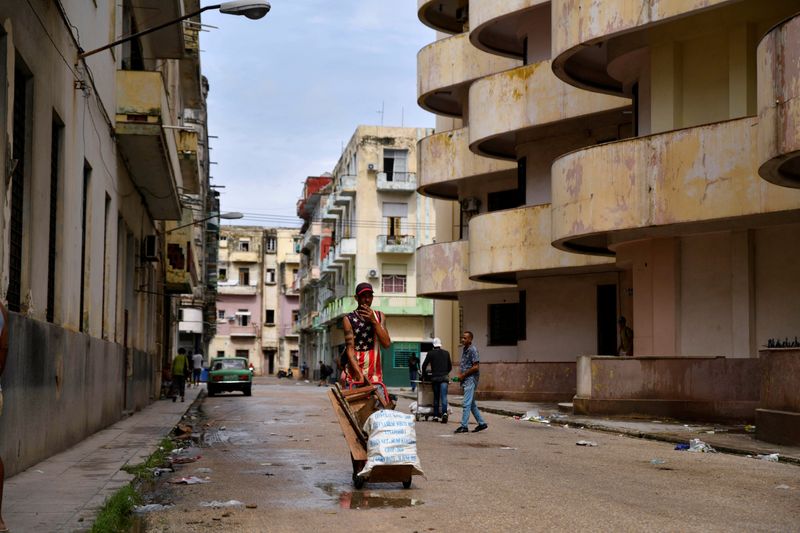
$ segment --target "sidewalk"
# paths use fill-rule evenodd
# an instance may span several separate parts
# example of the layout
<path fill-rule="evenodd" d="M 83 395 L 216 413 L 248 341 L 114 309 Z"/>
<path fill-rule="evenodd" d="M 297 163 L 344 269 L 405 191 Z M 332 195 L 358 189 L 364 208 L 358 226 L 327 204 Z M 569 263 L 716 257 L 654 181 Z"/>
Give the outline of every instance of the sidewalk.
<path fill-rule="evenodd" d="M 140 411 L 91 436 L 69 449 L 35 465 L 4 482 L 3 515 L 11 533 L 35 533 L 65 531 L 69 532 L 87 530 L 91 527 L 97 512 L 107 498 L 134 478 L 120 469 L 127 464 L 135 465 L 143 462 L 156 450 L 158 445 L 181 419 L 204 387 L 186 388 L 185 403 L 159 400 Z"/>
<path fill-rule="evenodd" d="M 548 424 L 554 427 L 567 426 L 626 435 L 632 437 L 675 443 L 688 443 L 690 439 L 699 438 L 720 452 L 742 455 L 760 455 L 779 453 L 780 461 L 800 465 L 800 447 L 778 445 L 757 440 L 741 426 L 707 423 L 682 422 L 669 419 L 583 416 L 560 412 L 557 403 L 535 403 L 497 400 L 478 400 L 478 405 L 481 411 L 512 417 L 523 417 L 530 411 L 536 411 L 544 420 L 555 414 Z M 416 400 L 417 396 L 407 388 L 390 388 L 390 392 L 407 399 Z M 461 407 L 463 400 L 462 396 L 448 394 L 448 405 Z M 461 414 L 460 410 L 450 417 L 450 421 L 457 423 Z M 544 423 L 520 420 L 519 423 Z"/>

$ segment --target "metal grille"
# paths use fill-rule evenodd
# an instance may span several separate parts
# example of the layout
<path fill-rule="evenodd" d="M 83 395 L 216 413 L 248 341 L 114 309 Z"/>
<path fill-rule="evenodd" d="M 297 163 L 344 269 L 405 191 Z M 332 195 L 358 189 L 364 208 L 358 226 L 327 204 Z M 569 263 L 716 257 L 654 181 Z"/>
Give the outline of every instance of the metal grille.
<path fill-rule="evenodd" d="M 22 261 L 25 170 L 27 107 L 27 80 L 21 71 L 17 70 L 15 76 L 13 119 L 13 153 L 15 164 L 12 176 L 12 191 L 10 225 L 10 253 L 8 297 L 8 308 L 16 312 L 20 312 Z"/>
<path fill-rule="evenodd" d="M 55 292 L 56 237 L 58 194 L 59 161 L 61 138 L 61 125 L 54 121 L 52 125 L 51 142 L 51 169 L 49 227 L 47 304 L 46 315 L 47 322 L 54 322 Z"/>

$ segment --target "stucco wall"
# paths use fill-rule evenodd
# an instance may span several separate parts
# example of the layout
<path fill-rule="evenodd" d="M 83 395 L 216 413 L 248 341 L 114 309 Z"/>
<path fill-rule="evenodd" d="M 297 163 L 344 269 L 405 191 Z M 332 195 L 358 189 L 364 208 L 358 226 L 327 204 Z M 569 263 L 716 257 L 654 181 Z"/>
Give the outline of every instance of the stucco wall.
<path fill-rule="evenodd" d="M 2 378 L 4 406 L 0 422 L 0 453 L 5 465 L 5 476 L 9 477 L 42 460 L 77 443 L 97 431 L 119 420 L 124 409 L 137 410 L 147 405 L 155 394 L 158 374 L 157 356 L 134 351 L 129 369 L 126 373 L 124 352 L 120 345 L 96 339 L 83 334 L 70 332 L 50 324 L 9 313 L 9 358 Z M 126 378 L 129 399 L 125 402 Z"/>
<path fill-rule="evenodd" d="M 571 400 L 576 390 L 576 363 L 572 362 L 524 362 L 510 363 L 482 362 L 480 366 L 480 380 L 477 394 L 479 399 L 498 399 L 535 402 L 557 402 Z"/>
<path fill-rule="evenodd" d="M 634 414 L 710 420 L 729 419 L 750 420 L 754 418 L 760 395 L 760 362 L 757 358 L 749 359 L 690 357 L 597 357 L 583 356 L 577 360 L 577 393 L 573 401 L 576 414 Z"/>
<path fill-rule="evenodd" d="M 473 343 L 479 351 L 481 362 L 517 361 L 517 346 L 488 346 L 488 305 L 499 303 L 518 303 L 518 291 L 504 291 L 488 291 L 472 292 L 459 295 L 459 301 L 463 310 L 463 329 L 472 331 L 474 336 Z"/>
<path fill-rule="evenodd" d="M 604 274 L 565 276 L 523 279 L 519 281 L 519 290 L 526 290 L 527 300 L 527 324 L 526 339 L 518 344 L 518 361 L 564 361 L 573 363 L 578 355 L 591 355 L 597 353 L 597 286 L 605 284 L 617 284 L 618 273 L 612 272 Z"/>

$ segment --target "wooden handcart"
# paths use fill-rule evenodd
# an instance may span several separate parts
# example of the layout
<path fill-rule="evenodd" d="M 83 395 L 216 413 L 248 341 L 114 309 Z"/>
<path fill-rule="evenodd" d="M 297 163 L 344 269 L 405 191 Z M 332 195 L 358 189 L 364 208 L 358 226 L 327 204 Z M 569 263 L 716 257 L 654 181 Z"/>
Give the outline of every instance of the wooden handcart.
<path fill-rule="evenodd" d="M 351 390 L 343 390 L 337 383 L 328 393 L 335 413 L 350 451 L 353 469 L 352 479 L 355 487 L 360 490 L 366 481 L 373 483 L 388 482 L 402 482 L 404 488 L 410 488 L 412 481 L 413 467 L 409 465 L 377 465 L 373 467 L 367 478 L 358 475 L 367 462 L 367 444 L 368 436 L 362 429 L 366 421 L 379 407 L 392 408 L 378 391 L 376 386 L 371 385 Z"/>

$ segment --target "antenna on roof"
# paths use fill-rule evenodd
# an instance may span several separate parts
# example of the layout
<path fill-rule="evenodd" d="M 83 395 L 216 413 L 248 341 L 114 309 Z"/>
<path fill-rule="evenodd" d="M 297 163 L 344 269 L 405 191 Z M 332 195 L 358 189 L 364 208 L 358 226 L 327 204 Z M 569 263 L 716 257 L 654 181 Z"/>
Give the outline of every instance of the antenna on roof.
<path fill-rule="evenodd" d="M 375 112 L 381 115 L 381 126 L 385 125 L 384 124 L 384 101 L 382 101 L 381 109 Z"/>

